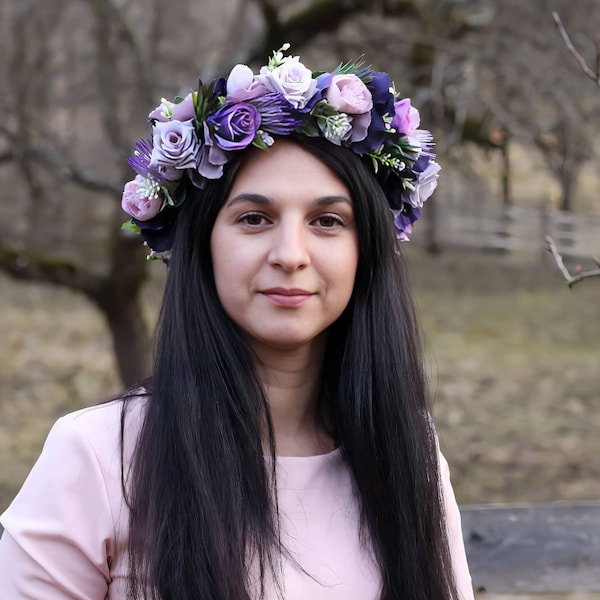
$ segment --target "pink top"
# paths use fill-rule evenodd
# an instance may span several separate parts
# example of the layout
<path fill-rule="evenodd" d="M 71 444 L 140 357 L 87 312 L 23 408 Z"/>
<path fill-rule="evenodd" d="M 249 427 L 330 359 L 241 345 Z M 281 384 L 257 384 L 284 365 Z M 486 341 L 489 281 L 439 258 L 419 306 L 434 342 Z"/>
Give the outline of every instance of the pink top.
<path fill-rule="evenodd" d="M 18 495 L 0 520 L 6 531 L 0 541 L 0 599 L 5 600 L 124 600 L 128 564 L 127 547 L 127 509 L 122 495 L 119 441 L 121 402 L 113 402 L 77 411 L 59 419 L 48 436 L 42 453 Z M 278 457 L 278 491 L 283 541 L 312 578 L 284 559 L 282 568 L 285 600 L 374 600 L 379 597 L 380 577 L 368 551 L 358 541 L 358 508 L 350 474 L 338 449 L 328 454 L 310 457 Z M 442 479 L 453 564 L 459 591 L 463 600 L 473 600 L 473 595 L 460 526 L 460 517 L 450 482 L 447 463 L 440 454 Z M 135 402 L 132 407 L 126 430 L 125 459 L 127 465 L 141 421 L 143 402 Z"/>

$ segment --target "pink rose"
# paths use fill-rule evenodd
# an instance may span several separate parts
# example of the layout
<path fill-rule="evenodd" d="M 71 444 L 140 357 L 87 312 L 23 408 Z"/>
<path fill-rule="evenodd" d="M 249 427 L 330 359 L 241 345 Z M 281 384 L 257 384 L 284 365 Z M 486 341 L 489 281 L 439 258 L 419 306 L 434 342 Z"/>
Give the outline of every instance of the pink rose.
<path fill-rule="evenodd" d="M 366 86 L 359 77 L 353 74 L 341 74 L 332 76 L 331 83 L 326 93 L 326 97 L 327 101 L 335 110 L 349 114 L 362 114 L 370 112 L 373 107 L 372 95 Z"/>
<path fill-rule="evenodd" d="M 409 97 L 395 102 L 395 114 L 391 124 L 392 126 L 398 133 L 409 136 L 420 126 L 420 116 L 418 110 L 412 106 Z"/>
<path fill-rule="evenodd" d="M 123 210 L 131 216 L 140 221 L 146 221 L 156 216 L 162 207 L 163 200 L 159 193 L 159 187 L 156 181 L 137 175 L 135 179 L 125 184 L 121 204 Z"/>

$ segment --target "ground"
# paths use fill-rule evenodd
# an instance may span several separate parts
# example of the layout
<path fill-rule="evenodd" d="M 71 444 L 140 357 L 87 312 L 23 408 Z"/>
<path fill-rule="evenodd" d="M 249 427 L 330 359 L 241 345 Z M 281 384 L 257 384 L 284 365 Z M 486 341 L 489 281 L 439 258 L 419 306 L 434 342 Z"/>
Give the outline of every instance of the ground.
<path fill-rule="evenodd" d="M 434 258 L 414 247 L 408 249 L 419 311 L 422 320 L 437 425 L 443 450 L 450 463 L 458 501 L 463 504 L 600 499 L 600 291 L 600 279 L 586 281 L 570 291 L 563 283 L 553 264 L 547 260 L 481 253 L 446 252 Z M 49 286 L 16 282 L 1 276 L 0 281 L 0 328 L 3 333 L 0 361 L 0 510 L 8 504 L 38 454 L 51 423 L 63 413 L 95 402 L 119 391 L 109 339 L 101 316 L 82 296 Z M 148 288 L 148 315 L 151 320 L 160 297 L 160 276 Z M 600 598 L 600 595 L 570 595 L 571 599 Z M 504 596 L 489 596 L 485 599 L 504 600 Z M 162 265 L 154 264 L 151 269 L 162 271 Z M 538 596 L 549 600 L 560 597 Z"/>

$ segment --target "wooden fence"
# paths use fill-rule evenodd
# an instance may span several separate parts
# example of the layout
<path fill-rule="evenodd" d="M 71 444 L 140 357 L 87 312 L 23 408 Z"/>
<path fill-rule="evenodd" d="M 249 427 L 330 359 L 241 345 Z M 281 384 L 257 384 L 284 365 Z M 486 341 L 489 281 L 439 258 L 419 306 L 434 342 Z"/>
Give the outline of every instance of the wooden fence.
<path fill-rule="evenodd" d="M 518 252 L 543 255 L 546 235 L 552 236 L 560 253 L 564 256 L 576 258 L 597 255 L 600 251 L 600 217 L 594 217 L 543 208 L 539 210 L 514 206 L 506 207 L 487 204 L 482 204 L 471 210 L 437 202 L 433 211 L 424 211 L 426 233 L 419 235 L 420 239 L 428 244 L 434 244 L 441 248 L 448 247 L 458 247 Z"/>
<path fill-rule="evenodd" d="M 543 504 L 461 506 L 463 532 L 474 589 L 481 592 L 517 594 L 560 593 L 577 591 L 600 592 L 600 502 L 558 502 Z"/>

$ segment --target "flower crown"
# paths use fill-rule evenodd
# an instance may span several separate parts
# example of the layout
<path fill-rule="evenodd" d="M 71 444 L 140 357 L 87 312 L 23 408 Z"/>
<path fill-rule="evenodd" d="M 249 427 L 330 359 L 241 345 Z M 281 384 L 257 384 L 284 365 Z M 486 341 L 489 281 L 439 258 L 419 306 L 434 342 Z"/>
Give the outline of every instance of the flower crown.
<path fill-rule="evenodd" d="M 165 100 L 149 115 L 153 137 L 138 141 L 128 162 L 138 175 L 123 188 L 122 207 L 132 218 L 122 226 L 141 234 L 150 249 L 149 258 L 168 258 L 177 208 L 186 200 L 186 179 L 201 189 L 207 180 L 221 178 L 225 164 L 238 152 L 252 146 L 264 149 L 272 145 L 275 137 L 298 133 L 312 137 L 321 137 L 336 145 L 346 147 L 358 155 L 370 158 L 374 172 L 387 196 L 399 239 L 408 240 L 412 225 L 419 217 L 423 203 L 435 189 L 440 168 L 433 153 L 433 138 L 429 132 L 419 128 L 420 116 L 408 98 L 400 98 L 387 73 L 374 71 L 360 60 L 339 65 L 333 72 L 312 72 L 300 62 L 299 57 L 284 56 L 290 45 L 285 43 L 255 75 L 247 65 L 237 64 L 226 78 L 219 78 L 206 86 L 200 82 L 198 90 L 170 101 Z"/>

